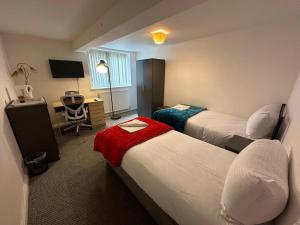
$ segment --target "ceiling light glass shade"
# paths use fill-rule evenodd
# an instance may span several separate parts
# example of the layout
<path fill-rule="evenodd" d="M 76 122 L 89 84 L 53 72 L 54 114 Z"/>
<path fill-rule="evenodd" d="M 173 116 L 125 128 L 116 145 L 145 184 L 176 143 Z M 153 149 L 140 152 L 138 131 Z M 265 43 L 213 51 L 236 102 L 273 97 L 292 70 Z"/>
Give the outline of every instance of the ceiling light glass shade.
<path fill-rule="evenodd" d="M 166 41 L 168 34 L 168 32 L 164 31 L 166 30 L 161 29 L 151 32 L 152 38 L 155 44 L 162 44 Z"/>
<path fill-rule="evenodd" d="M 100 60 L 99 64 L 96 66 L 97 73 L 98 72 L 102 74 L 109 72 L 108 71 L 108 66 L 105 62 L 104 60 Z"/>

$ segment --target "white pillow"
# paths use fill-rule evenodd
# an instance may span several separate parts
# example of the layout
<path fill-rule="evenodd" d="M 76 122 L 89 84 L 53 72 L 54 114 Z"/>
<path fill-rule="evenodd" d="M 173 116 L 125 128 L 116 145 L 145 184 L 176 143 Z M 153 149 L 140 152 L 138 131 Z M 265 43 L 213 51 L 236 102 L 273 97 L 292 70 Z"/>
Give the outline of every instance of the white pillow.
<path fill-rule="evenodd" d="M 284 209 L 287 202 L 289 190 L 288 187 L 288 158 L 286 150 L 279 141 L 262 139 L 254 142 L 246 147 L 234 160 L 227 174 L 221 200 L 222 209 L 221 214 L 226 220 L 232 224 L 238 224 L 249 225 L 260 224 L 271 220 L 278 216 Z"/>
<path fill-rule="evenodd" d="M 247 122 L 246 130 L 246 134 L 250 137 L 254 139 L 258 139 L 263 138 L 270 137 L 277 122 L 279 117 L 280 109 L 280 105 L 273 104 L 271 105 L 267 105 L 261 108 L 255 112 L 251 115 Z"/>

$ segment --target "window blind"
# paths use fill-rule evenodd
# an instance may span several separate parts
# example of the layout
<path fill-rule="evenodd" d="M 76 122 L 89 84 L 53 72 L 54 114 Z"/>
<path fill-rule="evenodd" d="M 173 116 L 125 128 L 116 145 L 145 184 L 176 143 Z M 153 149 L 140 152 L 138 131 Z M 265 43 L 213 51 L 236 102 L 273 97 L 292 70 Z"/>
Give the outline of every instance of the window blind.
<path fill-rule="evenodd" d="M 131 86 L 131 74 L 130 55 L 129 53 L 117 52 L 112 52 L 97 50 L 90 50 L 88 53 L 89 70 L 90 74 L 91 86 L 92 89 L 100 89 L 109 88 L 108 73 L 102 74 L 96 71 L 96 67 L 100 60 L 104 60 L 108 64 L 110 72 L 112 88 L 121 87 L 126 87 Z"/>

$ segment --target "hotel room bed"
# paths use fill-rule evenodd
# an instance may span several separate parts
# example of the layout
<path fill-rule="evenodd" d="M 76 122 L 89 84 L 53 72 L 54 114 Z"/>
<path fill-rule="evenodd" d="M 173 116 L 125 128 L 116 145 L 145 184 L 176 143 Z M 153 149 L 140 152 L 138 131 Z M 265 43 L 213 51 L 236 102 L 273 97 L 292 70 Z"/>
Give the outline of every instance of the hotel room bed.
<path fill-rule="evenodd" d="M 178 224 L 201 225 L 217 225 L 227 224 L 220 214 L 221 207 L 220 201 L 226 175 L 229 167 L 236 155 L 232 152 L 226 151 L 220 148 L 184 135 L 176 131 L 171 131 L 131 148 L 125 155 L 122 161 L 121 167 L 149 197 L 165 212 Z"/>
<path fill-rule="evenodd" d="M 94 144 L 94 150 L 102 153 L 109 163 L 158 224 L 163 225 L 174 225 L 178 224 L 187 225 L 223 225 L 242 224 L 237 221 L 247 221 L 242 223 L 253 225 L 272 220 L 284 210 L 288 196 L 288 161 L 286 151 L 279 141 L 262 140 L 253 142 L 239 155 L 173 130 L 169 126 L 145 117 L 139 117 L 135 119 L 147 123 L 147 127 L 135 132 L 127 132 L 120 124 L 97 133 Z M 115 145 L 115 141 L 120 139 L 124 140 Z"/>
<path fill-rule="evenodd" d="M 197 114 L 194 116 L 189 118 L 186 122 L 185 126 L 184 133 L 190 136 L 204 141 L 220 147 L 224 147 L 227 142 L 235 135 L 243 136 L 244 137 L 249 138 L 246 133 L 247 120 L 241 118 L 226 114 L 207 110 Z"/>
<path fill-rule="evenodd" d="M 273 139 L 277 138 L 277 133 L 284 114 L 285 104 L 280 105 L 276 104 L 270 104 L 272 105 L 267 105 L 259 109 L 255 112 L 247 119 L 223 113 L 206 110 L 202 110 L 198 113 L 188 116 L 189 109 L 181 111 L 174 109 L 164 109 L 153 114 L 153 118 L 174 127 L 176 130 L 181 131 L 190 136 L 217 146 L 224 148 L 228 142 L 235 134 L 250 139 L 260 139 L 264 138 Z M 184 129 L 180 130 L 176 129 L 176 121 L 184 116 L 185 120 Z M 204 108 L 199 107 L 200 109 Z"/>

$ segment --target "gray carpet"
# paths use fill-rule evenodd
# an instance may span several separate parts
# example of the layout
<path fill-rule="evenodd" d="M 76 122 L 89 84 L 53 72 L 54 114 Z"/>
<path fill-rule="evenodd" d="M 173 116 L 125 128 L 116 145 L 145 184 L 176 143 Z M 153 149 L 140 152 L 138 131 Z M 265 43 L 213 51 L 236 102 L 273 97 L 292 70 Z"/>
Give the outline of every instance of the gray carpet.
<path fill-rule="evenodd" d="M 47 172 L 39 176 L 30 178 L 29 212 L 28 213 L 28 225 L 128 225 L 149 225 L 156 224 L 113 171 L 107 165 L 101 154 L 93 151 L 93 141 L 97 128 L 91 131 L 87 130 L 82 130 L 79 137 L 73 135 L 73 133 L 69 133 L 59 138 L 59 144 L 61 156 L 60 160 L 51 164 Z M 117 122 L 128 120 L 136 115 L 127 115 Z M 111 126 L 114 122 L 108 121 L 106 126 Z"/>

